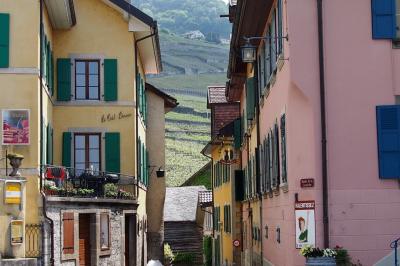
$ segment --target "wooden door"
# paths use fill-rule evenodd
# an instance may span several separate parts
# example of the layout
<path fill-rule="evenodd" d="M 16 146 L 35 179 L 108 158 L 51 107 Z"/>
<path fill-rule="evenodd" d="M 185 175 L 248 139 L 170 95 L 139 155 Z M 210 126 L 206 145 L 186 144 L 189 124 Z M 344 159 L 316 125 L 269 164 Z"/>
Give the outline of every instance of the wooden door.
<path fill-rule="evenodd" d="M 79 217 L 79 265 L 82 266 L 90 266 L 91 264 L 90 243 L 90 214 L 80 214 Z"/>

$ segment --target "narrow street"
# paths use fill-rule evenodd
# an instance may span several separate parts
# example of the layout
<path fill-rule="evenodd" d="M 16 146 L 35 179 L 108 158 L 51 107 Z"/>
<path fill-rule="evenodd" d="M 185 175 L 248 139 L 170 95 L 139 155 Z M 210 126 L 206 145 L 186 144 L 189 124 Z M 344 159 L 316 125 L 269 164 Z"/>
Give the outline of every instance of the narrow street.
<path fill-rule="evenodd" d="M 0 0 L 0 107 L 2 122 L 0 153 L 0 266 L 28 265 L 53 266 L 87 265 L 138 266 L 400 266 L 400 0 L 105 0 Z"/>

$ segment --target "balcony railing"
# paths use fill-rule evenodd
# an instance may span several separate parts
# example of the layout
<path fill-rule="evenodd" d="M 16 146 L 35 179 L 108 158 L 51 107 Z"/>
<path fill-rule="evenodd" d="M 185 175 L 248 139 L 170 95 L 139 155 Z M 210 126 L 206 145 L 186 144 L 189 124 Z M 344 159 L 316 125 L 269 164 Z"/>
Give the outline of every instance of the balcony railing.
<path fill-rule="evenodd" d="M 69 197 L 86 198 L 109 199 L 132 200 L 137 200 L 138 190 L 140 185 L 133 176 L 126 175 L 119 173 L 115 173 L 99 171 L 87 169 L 83 170 L 81 169 L 69 168 L 57 166 L 44 166 L 45 179 L 45 183 L 43 187 L 43 191 L 46 196 L 55 197 Z"/>

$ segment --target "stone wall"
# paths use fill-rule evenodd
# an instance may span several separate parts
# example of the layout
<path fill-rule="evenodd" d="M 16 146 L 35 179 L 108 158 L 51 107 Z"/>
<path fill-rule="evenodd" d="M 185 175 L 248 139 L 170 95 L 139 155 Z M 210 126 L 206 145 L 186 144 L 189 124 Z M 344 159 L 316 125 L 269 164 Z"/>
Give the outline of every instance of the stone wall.
<path fill-rule="evenodd" d="M 79 214 L 90 214 L 90 237 L 91 259 L 92 265 L 124 265 L 125 243 L 125 210 L 119 206 L 100 206 L 94 205 L 78 206 L 70 204 L 58 204 L 47 207 L 47 213 L 54 223 L 54 264 L 65 266 L 79 265 Z M 75 245 L 73 254 L 63 254 L 62 251 L 63 238 L 62 215 L 64 211 L 74 212 L 74 241 Z M 110 247 L 107 251 L 100 248 L 100 213 L 109 213 Z M 49 257 L 50 251 L 50 242 L 46 241 L 44 253 Z M 50 236 L 50 226 L 45 226 L 45 235 Z M 136 234 L 132 232 L 131 237 L 136 241 Z M 45 265 L 49 265 L 49 259 L 45 259 Z"/>

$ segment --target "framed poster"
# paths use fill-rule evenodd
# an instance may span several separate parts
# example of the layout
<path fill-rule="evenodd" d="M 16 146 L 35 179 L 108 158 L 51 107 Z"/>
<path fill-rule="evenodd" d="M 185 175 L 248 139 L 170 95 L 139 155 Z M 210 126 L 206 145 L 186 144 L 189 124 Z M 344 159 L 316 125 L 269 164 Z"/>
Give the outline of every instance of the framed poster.
<path fill-rule="evenodd" d="M 21 220 L 12 220 L 11 223 L 11 244 L 13 245 L 22 244 L 23 242 L 23 221 Z"/>
<path fill-rule="evenodd" d="M 315 247 L 315 201 L 301 201 L 295 203 L 296 235 L 296 248 L 299 249 L 306 245 L 310 246 Z"/>
<path fill-rule="evenodd" d="M 6 109 L 2 111 L 3 126 L 2 128 L 3 132 L 2 145 L 29 145 L 29 110 L 25 109 Z"/>

